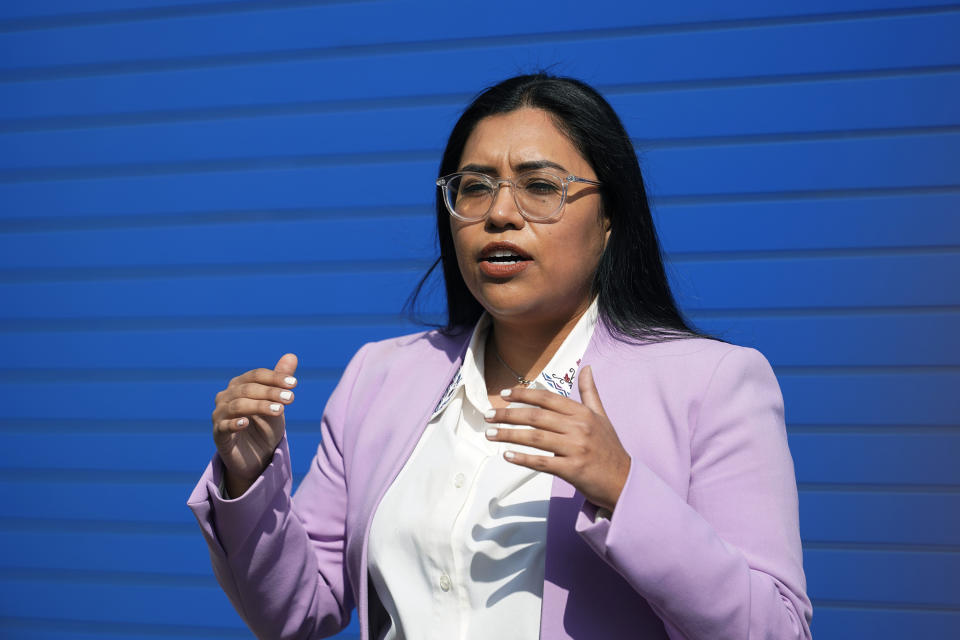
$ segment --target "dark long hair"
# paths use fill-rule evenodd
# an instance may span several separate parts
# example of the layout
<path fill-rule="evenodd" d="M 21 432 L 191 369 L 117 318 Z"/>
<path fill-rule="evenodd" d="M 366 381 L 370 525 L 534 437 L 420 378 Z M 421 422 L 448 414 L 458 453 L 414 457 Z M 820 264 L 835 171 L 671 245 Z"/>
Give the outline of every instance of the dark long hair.
<path fill-rule="evenodd" d="M 602 186 L 602 210 L 611 223 L 611 234 L 594 276 L 593 291 L 598 297 L 599 317 L 616 337 L 627 340 L 658 341 L 702 335 L 690 326 L 678 309 L 669 286 L 637 156 L 630 139 L 615 111 L 595 89 L 578 80 L 539 73 L 510 78 L 480 93 L 459 118 L 450 135 L 441 161 L 438 177 L 457 171 L 465 144 L 478 122 L 488 116 L 507 113 L 522 107 L 539 108 L 551 114 L 555 123 L 592 167 Z M 448 213 L 438 189 L 436 207 L 440 256 L 417 286 L 408 302 L 408 308 L 412 310 L 428 278 L 438 264 L 442 267 L 447 299 L 447 322 L 444 331 L 454 333 L 473 326 L 484 310 L 467 288 L 458 267 Z"/>

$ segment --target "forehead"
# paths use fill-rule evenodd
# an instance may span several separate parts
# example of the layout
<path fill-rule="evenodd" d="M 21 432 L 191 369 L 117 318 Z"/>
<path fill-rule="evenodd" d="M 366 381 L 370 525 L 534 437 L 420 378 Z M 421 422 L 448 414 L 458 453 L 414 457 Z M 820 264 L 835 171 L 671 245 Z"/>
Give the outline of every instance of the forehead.
<path fill-rule="evenodd" d="M 526 162 L 546 160 L 559 164 L 572 173 L 592 173 L 587 162 L 580 154 L 566 135 L 558 129 L 549 113 L 540 109 L 522 108 L 508 113 L 489 116 L 479 121 L 467 141 L 461 157 L 460 166 L 473 165 L 489 166 L 502 172 Z"/>

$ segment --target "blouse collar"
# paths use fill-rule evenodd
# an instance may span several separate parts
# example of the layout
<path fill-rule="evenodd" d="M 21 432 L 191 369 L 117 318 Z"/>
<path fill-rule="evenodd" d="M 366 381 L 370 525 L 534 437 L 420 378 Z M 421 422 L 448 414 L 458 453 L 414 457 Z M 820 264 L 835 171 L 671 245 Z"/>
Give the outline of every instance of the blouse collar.
<path fill-rule="evenodd" d="M 596 327 L 598 316 L 598 306 L 595 298 L 543 370 L 531 383 L 530 388 L 546 389 L 567 397 L 571 395 L 575 378 L 584 354 Z M 486 338 L 491 324 L 491 317 L 485 312 L 477 323 L 466 351 L 462 365 L 449 384 L 447 389 L 434 411 L 432 417 L 440 415 L 462 386 L 468 400 L 478 409 L 485 410 L 489 405 L 484 377 L 484 362 Z"/>

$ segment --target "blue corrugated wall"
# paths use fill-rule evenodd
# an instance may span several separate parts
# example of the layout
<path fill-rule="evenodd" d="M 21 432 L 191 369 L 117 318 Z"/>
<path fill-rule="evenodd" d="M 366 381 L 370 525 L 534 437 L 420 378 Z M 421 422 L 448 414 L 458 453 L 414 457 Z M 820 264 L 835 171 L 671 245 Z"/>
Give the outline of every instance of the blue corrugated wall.
<path fill-rule="evenodd" d="M 872 0 L 629 2 L 474 3 L 393 1 L 49 0 L 0 3 L 0 637 L 23 639 L 250 637 L 212 577 L 204 544 L 184 501 L 213 450 L 208 417 L 216 391 L 241 370 L 271 364 L 287 349 L 301 354 L 301 389 L 290 424 L 295 468 L 303 473 L 316 446 L 321 409 L 348 358 L 363 342 L 413 330 L 399 309 L 434 253 L 431 220 L 432 185 L 445 136 L 472 93 L 508 75 L 543 67 L 591 81 L 614 103 L 638 146 L 681 305 L 702 328 L 765 352 L 781 380 L 801 496 L 801 522 L 816 638 L 960 638 L 960 58 L 960 4 Z"/>

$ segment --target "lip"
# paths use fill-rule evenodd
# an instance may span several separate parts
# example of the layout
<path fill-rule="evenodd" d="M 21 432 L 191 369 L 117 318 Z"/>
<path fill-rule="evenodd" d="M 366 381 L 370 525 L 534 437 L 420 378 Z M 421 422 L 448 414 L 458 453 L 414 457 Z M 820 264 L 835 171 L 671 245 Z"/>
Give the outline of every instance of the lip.
<path fill-rule="evenodd" d="M 497 241 L 485 246 L 478 256 L 479 269 L 483 274 L 493 278 L 508 278 L 519 274 L 527 268 L 533 259 L 528 253 L 516 245 L 508 242 Z M 507 251 L 517 254 L 521 260 L 513 263 L 506 263 L 492 262 L 485 259 L 497 251 Z"/>
<path fill-rule="evenodd" d="M 497 251 L 509 251 L 518 255 L 523 260 L 532 260 L 532 257 L 525 251 L 513 243 L 500 241 L 487 244 L 482 250 L 478 257 L 478 261 L 483 261 L 493 253 Z"/>

